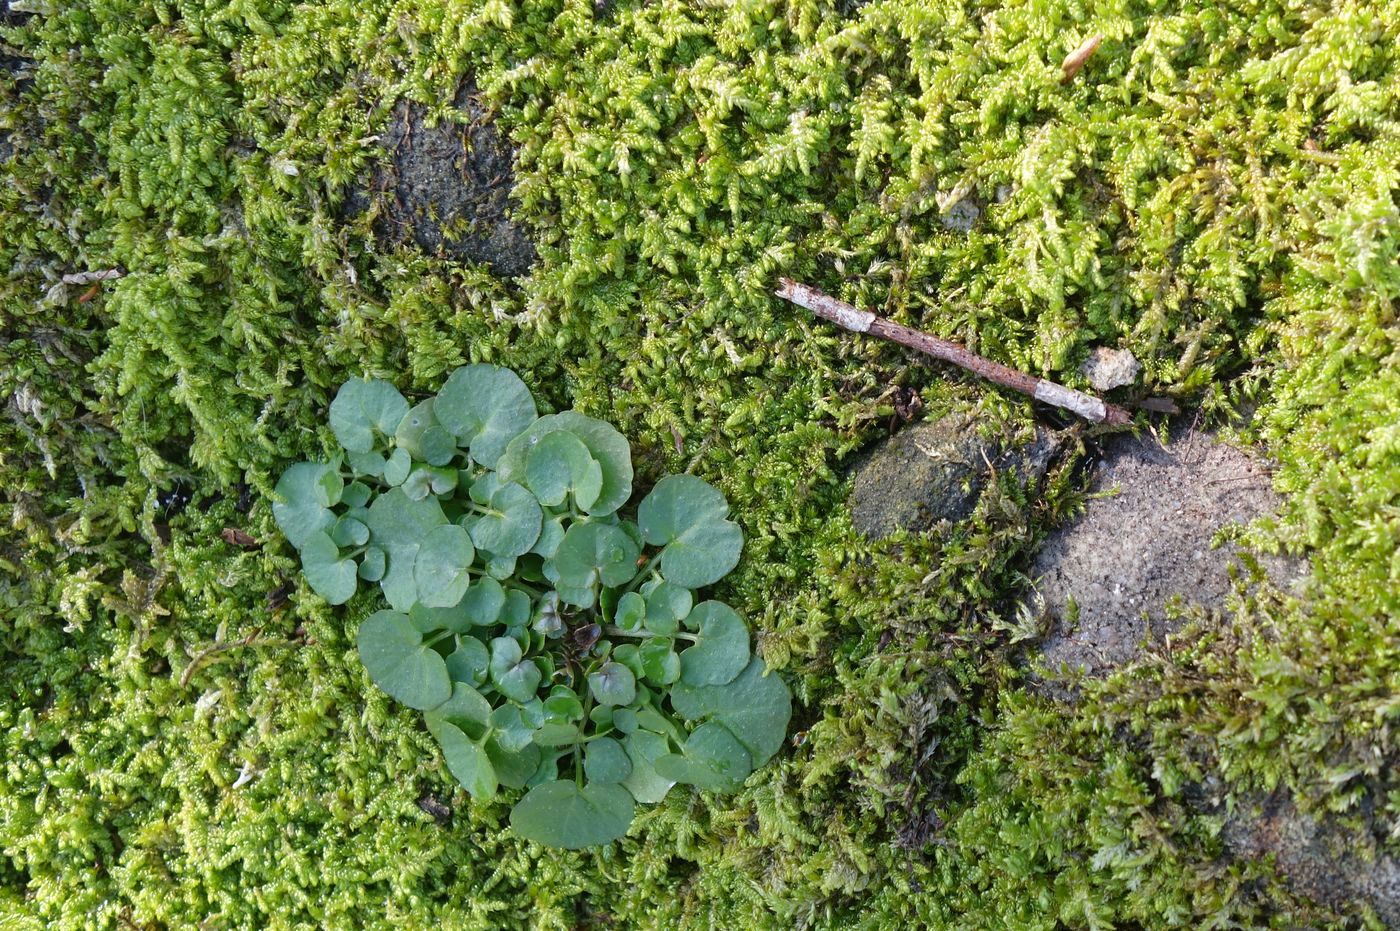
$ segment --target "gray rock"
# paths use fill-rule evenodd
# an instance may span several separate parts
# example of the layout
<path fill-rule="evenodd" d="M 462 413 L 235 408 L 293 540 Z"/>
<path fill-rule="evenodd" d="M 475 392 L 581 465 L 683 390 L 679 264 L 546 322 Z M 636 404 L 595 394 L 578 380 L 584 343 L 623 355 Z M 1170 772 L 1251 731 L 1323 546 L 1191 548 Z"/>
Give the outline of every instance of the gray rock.
<path fill-rule="evenodd" d="M 1038 428 L 1033 443 L 1015 446 L 979 436 L 975 419 L 965 414 L 950 414 L 936 421 L 912 425 L 880 443 L 857 469 L 850 503 L 854 526 L 868 537 L 881 539 L 901 530 L 924 531 L 943 521 L 957 521 L 969 516 L 992 469 L 1014 468 L 1025 482 L 1036 482 L 1043 476 L 1060 444 L 1051 432 Z"/>
<path fill-rule="evenodd" d="M 1141 369 L 1140 364 L 1130 351 L 1112 349 L 1105 347 L 1096 347 L 1079 369 L 1085 375 L 1096 390 L 1105 391 L 1134 383 Z"/>
<path fill-rule="evenodd" d="M 351 192 L 348 207 L 353 213 L 376 207 L 374 227 L 382 241 L 411 242 L 429 253 L 460 261 L 486 262 L 496 274 L 509 277 L 526 273 L 536 260 L 535 247 L 526 232 L 509 218 L 509 197 L 513 182 L 513 150 L 478 99 L 475 87 L 465 82 L 453 102 L 460 118 L 427 125 L 425 107 L 404 100 L 395 110 L 381 141 L 386 157 L 357 190 Z"/>
<path fill-rule="evenodd" d="M 1211 610 L 1221 609 L 1231 589 L 1229 570 L 1238 553 L 1236 546 L 1211 547 L 1213 538 L 1222 528 L 1273 513 L 1281 501 L 1272 489 L 1267 465 L 1205 434 L 1191 434 L 1162 449 L 1153 438 L 1116 437 L 1109 442 L 1091 481 L 1091 491 L 1104 495 L 1090 500 L 1084 516 L 1052 533 L 1034 560 L 1032 572 L 1053 624 L 1041 648 L 1050 669 L 1064 663 L 1093 673 L 1108 672 L 1134 659 L 1144 646 L 1174 631 L 1179 623 L 1168 618 L 1167 606 L 1176 599 Z M 1306 573 L 1306 565 L 1291 559 L 1262 559 L 1267 572 L 1280 584 L 1293 584 Z"/>
<path fill-rule="evenodd" d="M 1400 928 L 1400 861 L 1378 852 L 1373 838 L 1302 814 L 1285 794 L 1277 793 L 1263 798 L 1246 799 L 1225 821 L 1221 838 L 1233 856 L 1251 859 L 1272 855 L 1279 872 L 1291 888 L 1318 903 L 1340 912 L 1355 912 L 1357 906 L 1365 902 L 1387 928 Z"/>
<path fill-rule="evenodd" d="M 968 233 L 975 227 L 980 217 L 981 210 L 973 196 L 969 195 L 948 206 L 942 213 L 939 219 L 944 228 L 957 232 Z"/>

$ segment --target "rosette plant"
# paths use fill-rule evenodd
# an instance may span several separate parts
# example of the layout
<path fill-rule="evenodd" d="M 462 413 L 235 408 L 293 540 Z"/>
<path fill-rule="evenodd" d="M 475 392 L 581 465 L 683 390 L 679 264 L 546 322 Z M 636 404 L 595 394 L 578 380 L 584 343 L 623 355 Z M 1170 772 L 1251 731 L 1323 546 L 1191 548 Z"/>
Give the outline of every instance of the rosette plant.
<path fill-rule="evenodd" d="M 790 719 L 790 693 L 751 651 L 747 625 L 731 607 L 698 594 L 735 568 L 744 541 L 723 494 L 696 476 L 672 475 L 657 482 L 628 520 L 619 513 L 632 497 L 633 472 L 628 441 L 611 425 L 573 411 L 540 416 L 525 384 L 508 369 L 478 363 L 454 371 L 436 396 L 412 405 L 386 381 L 354 379 L 342 385 L 330 408 L 330 425 L 343 451 L 329 462 L 297 462 L 277 484 L 274 519 L 300 555 L 307 584 L 330 604 L 345 604 L 363 583 L 377 584 L 388 607 L 370 614 L 357 630 L 358 652 L 371 679 L 392 698 L 422 712 L 451 773 L 474 798 L 487 800 L 504 790 L 524 790 L 509 818 L 518 834 L 546 845 L 576 848 L 606 843 L 627 833 L 637 803 L 659 803 L 678 783 L 716 792 L 732 790 L 780 749 Z"/>

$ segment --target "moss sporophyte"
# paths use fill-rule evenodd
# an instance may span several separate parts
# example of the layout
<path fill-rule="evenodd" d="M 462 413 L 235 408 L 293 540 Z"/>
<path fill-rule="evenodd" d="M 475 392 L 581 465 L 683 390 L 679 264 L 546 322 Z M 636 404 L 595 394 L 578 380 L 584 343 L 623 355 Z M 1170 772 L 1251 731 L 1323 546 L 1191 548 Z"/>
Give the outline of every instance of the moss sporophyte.
<path fill-rule="evenodd" d="M 696 596 L 737 565 L 744 540 L 722 493 L 698 477 L 666 476 L 643 498 L 632 521 L 619 513 L 633 493 L 630 444 L 612 425 L 571 411 L 541 417 L 525 384 L 508 369 L 478 363 L 453 371 L 437 395 L 412 406 L 386 381 L 354 379 L 343 384 L 330 407 L 330 425 L 343 451 L 329 462 L 298 462 L 287 469 L 276 487 L 275 520 L 300 555 L 306 583 L 333 606 L 348 603 L 362 583 L 377 584 L 387 606 L 363 619 L 356 640 L 368 675 L 385 693 L 423 714 L 451 773 L 474 798 L 488 801 L 502 789 L 525 790 L 509 818 L 518 834 L 546 845 L 575 848 L 604 844 L 626 834 L 637 803 L 659 803 L 677 783 L 715 792 L 732 791 L 780 749 L 792 710 L 788 688 L 750 651 L 748 627 L 732 607 Z"/>

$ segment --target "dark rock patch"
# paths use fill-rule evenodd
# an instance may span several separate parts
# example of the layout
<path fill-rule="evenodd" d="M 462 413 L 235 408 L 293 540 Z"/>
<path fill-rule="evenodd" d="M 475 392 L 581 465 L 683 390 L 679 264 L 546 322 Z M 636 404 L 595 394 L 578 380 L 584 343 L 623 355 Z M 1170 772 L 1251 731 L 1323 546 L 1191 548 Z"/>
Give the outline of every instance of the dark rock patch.
<path fill-rule="evenodd" d="M 1400 928 L 1400 861 L 1378 852 L 1372 839 L 1302 814 L 1285 794 L 1277 793 L 1268 797 L 1248 799 L 1226 820 L 1221 837 L 1233 856 L 1252 859 L 1271 855 L 1280 874 L 1294 890 L 1327 907 L 1342 913 L 1354 912 L 1359 904 L 1367 904 L 1387 928 Z"/>
<path fill-rule="evenodd" d="M 1064 664 L 1094 673 L 1110 671 L 1136 657 L 1144 645 L 1162 638 L 1177 628 L 1168 609 L 1175 600 L 1213 610 L 1222 608 L 1231 589 L 1230 565 L 1237 561 L 1237 546 L 1211 547 L 1220 529 L 1274 513 L 1281 501 L 1272 489 L 1266 464 L 1205 434 L 1189 433 L 1164 448 L 1152 438 L 1115 437 L 1109 441 L 1091 479 L 1091 492 L 1105 495 L 1090 500 L 1083 516 L 1052 534 L 1038 554 L 1031 570 L 1051 617 L 1052 627 L 1043 645 L 1044 659 L 1052 670 Z M 1295 561 L 1269 558 L 1261 561 L 1275 582 L 1286 585 L 1299 579 L 1307 567 Z"/>
<path fill-rule="evenodd" d="M 425 106 L 401 100 L 380 140 L 386 156 L 372 171 L 366 182 L 350 193 L 348 209 L 355 213 L 373 209 L 375 234 L 384 242 L 411 243 L 431 254 L 452 260 L 485 263 L 498 275 L 512 277 L 526 273 L 536 260 L 535 248 L 527 232 L 509 218 L 510 192 L 513 185 L 513 150 L 480 101 L 475 87 L 468 82 L 461 87 L 453 103 L 457 116 L 429 126 Z"/>
<path fill-rule="evenodd" d="M 950 414 L 936 421 L 913 424 L 878 445 L 857 469 L 850 503 L 854 526 L 869 538 L 882 539 L 900 530 L 925 531 L 943 521 L 958 521 L 970 515 L 985 484 L 994 470 L 1015 469 L 1024 482 L 1035 483 L 1042 477 L 1060 445 L 1055 435 L 1039 427 L 1032 443 L 1019 446 L 980 436 L 975 418 L 965 414 Z"/>

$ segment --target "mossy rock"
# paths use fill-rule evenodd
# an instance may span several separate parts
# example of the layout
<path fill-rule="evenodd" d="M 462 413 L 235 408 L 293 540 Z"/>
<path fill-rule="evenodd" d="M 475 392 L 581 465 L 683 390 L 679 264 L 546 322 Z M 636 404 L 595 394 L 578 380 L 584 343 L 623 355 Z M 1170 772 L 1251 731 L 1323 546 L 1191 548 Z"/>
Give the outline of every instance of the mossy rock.
<path fill-rule="evenodd" d="M 381 140 L 384 156 L 361 186 L 350 193 L 348 208 L 353 212 L 373 209 L 375 234 L 386 243 L 412 243 L 431 255 L 458 261 L 486 263 L 497 276 L 514 277 L 526 273 L 536 261 L 536 250 L 527 231 L 511 218 L 510 192 L 514 184 L 514 152 L 471 82 L 463 82 L 452 104 L 456 117 L 430 122 L 425 106 L 405 100 L 396 105 Z"/>
<path fill-rule="evenodd" d="M 1049 431 L 1039 427 L 1029 444 L 1016 444 L 999 437 L 984 437 L 974 416 L 956 412 L 934 421 L 911 425 L 878 444 L 857 469 L 850 504 L 854 526 L 867 536 L 878 540 L 902 530 L 921 533 L 943 522 L 955 522 L 970 516 L 987 481 L 994 469 L 1013 468 L 1025 483 L 1038 483 L 1058 449 L 1060 441 Z"/>

